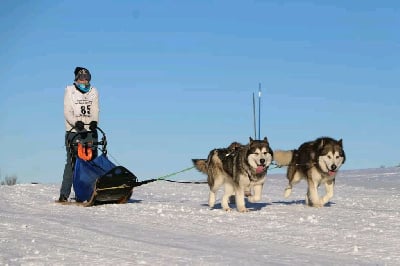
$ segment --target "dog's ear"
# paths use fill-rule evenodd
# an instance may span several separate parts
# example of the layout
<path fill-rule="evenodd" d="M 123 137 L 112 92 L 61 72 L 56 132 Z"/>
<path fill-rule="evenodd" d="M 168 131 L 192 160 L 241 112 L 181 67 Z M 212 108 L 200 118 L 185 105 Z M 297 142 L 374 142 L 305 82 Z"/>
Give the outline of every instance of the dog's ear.
<path fill-rule="evenodd" d="M 341 155 L 343 158 L 342 164 L 344 164 L 346 160 L 346 156 L 344 151 L 343 148 L 343 142 L 341 138 L 338 142 L 339 145 L 341 149 Z"/>
<path fill-rule="evenodd" d="M 268 141 L 267 137 L 264 137 L 264 142 L 267 142 L 268 144 Z"/>
<path fill-rule="evenodd" d="M 338 143 L 342 148 L 343 146 L 343 142 L 341 138 L 338 142 Z"/>
<path fill-rule="evenodd" d="M 253 142 L 253 141 L 252 137 L 249 137 L 249 141 L 252 142 Z"/>
<path fill-rule="evenodd" d="M 321 151 L 322 150 L 324 146 L 324 139 L 321 139 L 319 144 L 318 147 Z"/>

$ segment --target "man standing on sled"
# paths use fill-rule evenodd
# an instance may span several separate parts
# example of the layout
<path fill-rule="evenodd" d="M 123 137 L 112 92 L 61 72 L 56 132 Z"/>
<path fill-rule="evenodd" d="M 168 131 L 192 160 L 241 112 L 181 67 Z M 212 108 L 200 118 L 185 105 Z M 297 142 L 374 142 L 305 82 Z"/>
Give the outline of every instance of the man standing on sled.
<path fill-rule="evenodd" d="M 64 170 L 62 184 L 60 190 L 59 202 L 66 202 L 70 196 L 73 179 L 73 167 L 76 155 L 71 152 L 69 144 L 72 140 L 74 142 L 90 138 L 90 141 L 97 142 L 97 132 L 96 130 L 99 119 L 99 107 L 98 92 L 96 88 L 90 85 L 91 75 L 88 69 L 81 67 L 76 67 L 74 73 L 75 75 L 74 84 L 66 87 L 64 97 L 64 114 L 66 131 L 65 142 L 67 154 L 67 158 Z M 86 131 L 91 131 L 91 133 L 85 134 Z M 95 158 L 96 154 L 92 157 Z"/>

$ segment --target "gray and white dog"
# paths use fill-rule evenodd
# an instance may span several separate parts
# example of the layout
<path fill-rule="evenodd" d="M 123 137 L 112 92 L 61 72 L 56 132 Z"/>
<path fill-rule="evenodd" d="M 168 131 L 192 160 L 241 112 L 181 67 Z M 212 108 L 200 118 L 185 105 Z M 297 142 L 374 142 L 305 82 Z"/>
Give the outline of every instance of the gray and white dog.
<path fill-rule="evenodd" d="M 249 210 L 246 208 L 244 199 L 246 191 L 254 190 L 254 195 L 249 195 L 248 202 L 256 202 L 261 200 L 262 191 L 268 168 L 272 161 L 273 156 L 273 152 L 269 145 L 267 138 L 260 140 L 253 140 L 251 137 L 248 145 L 241 145 L 236 142 L 232 143 L 228 148 L 218 149 L 211 150 L 207 159 L 192 159 L 194 166 L 201 172 L 207 174 L 208 185 L 210 189 L 208 205 L 213 209 L 216 199 L 216 193 L 221 186 L 224 185 L 224 193 L 221 204 L 224 211 L 230 211 L 229 202 L 229 196 L 235 195 L 236 208 L 240 212 L 245 212 Z"/>
<path fill-rule="evenodd" d="M 286 151 L 276 150 L 274 153 L 274 159 L 277 164 L 281 166 L 288 166 L 287 172 L 287 176 L 289 183 L 285 190 L 285 198 L 289 197 L 292 191 L 292 187 L 303 179 L 306 179 L 308 185 L 308 189 L 306 197 L 306 204 L 310 206 L 321 207 L 325 205 L 333 197 L 335 180 L 337 172 L 344 163 L 346 158 L 344 152 L 342 139 L 338 140 L 328 137 L 321 137 L 313 141 L 303 143 L 298 149 Z M 318 188 L 321 184 L 325 184 L 326 193 L 323 197 L 319 197 Z"/>

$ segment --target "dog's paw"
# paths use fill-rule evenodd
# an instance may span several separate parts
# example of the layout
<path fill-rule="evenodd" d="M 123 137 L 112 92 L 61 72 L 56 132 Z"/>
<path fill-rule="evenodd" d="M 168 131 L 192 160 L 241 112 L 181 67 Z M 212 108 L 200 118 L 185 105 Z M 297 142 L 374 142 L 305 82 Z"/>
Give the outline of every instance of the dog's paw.
<path fill-rule="evenodd" d="M 291 195 L 292 189 L 292 187 L 287 187 L 284 192 L 284 197 L 287 198 Z"/>
<path fill-rule="evenodd" d="M 244 207 L 242 208 L 238 208 L 238 211 L 242 213 L 249 212 L 250 210 Z"/>
<path fill-rule="evenodd" d="M 317 208 L 320 208 L 324 206 L 320 203 L 314 203 L 310 205 L 309 206 Z"/>
<path fill-rule="evenodd" d="M 229 212 L 233 211 L 232 210 L 232 209 L 228 207 L 229 208 L 224 208 L 224 211 Z"/>
<path fill-rule="evenodd" d="M 314 207 L 318 208 L 323 207 L 324 204 L 321 201 L 317 202 L 313 202 L 307 197 L 309 196 L 306 196 L 305 201 L 306 205 L 312 207 Z"/>

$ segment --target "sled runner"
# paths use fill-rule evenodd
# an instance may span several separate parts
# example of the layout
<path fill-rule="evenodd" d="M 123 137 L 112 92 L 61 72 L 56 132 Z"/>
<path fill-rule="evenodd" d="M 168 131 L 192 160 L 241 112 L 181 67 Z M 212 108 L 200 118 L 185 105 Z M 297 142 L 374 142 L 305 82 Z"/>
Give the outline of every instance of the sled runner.
<path fill-rule="evenodd" d="M 103 130 L 98 127 L 96 128 L 103 135 L 99 142 L 97 136 L 97 131 L 93 131 L 79 132 L 69 141 L 68 146 L 72 156 L 73 169 L 73 188 L 75 192 L 75 196 L 76 202 L 66 202 L 62 204 L 74 204 L 88 206 L 111 203 L 126 203 L 131 197 L 133 188 L 142 184 L 144 182 L 138 182 L 137 177 L 123 166 L 117 166 L 110 161 L 107 156 L 107 143 L 106 136 Z M 97 156 L 99 149 L 101 154 Z"/>

